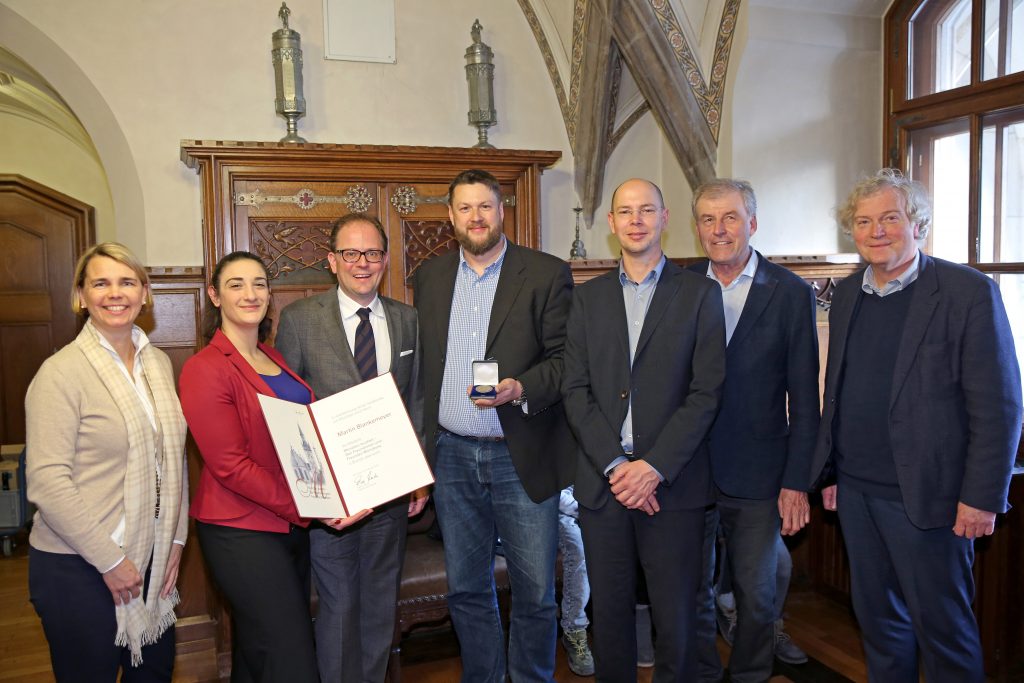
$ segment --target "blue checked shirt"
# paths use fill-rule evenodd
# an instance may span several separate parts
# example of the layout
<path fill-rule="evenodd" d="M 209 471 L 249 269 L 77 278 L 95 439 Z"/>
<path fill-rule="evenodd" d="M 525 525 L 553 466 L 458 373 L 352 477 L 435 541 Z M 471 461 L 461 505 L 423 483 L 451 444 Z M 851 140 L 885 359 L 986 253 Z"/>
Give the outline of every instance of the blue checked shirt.
<path fill-rule="evenodd" d="M 460 257 L 450 314 L 447 346 L 439 409 L 439 425 L 450 432 L 466 436 L 485 437 L 502 437 L 503 433 L 496 410 L 492 408 L 478 409 L 467 396 L 467 388 L 472 385 L 472 360 L 486 360 L 486 344 L 490 317 L 500 273 L 507 247 L 504 242 L 500 256 L 479 276 L 468 264 L 460 247 Z"/>

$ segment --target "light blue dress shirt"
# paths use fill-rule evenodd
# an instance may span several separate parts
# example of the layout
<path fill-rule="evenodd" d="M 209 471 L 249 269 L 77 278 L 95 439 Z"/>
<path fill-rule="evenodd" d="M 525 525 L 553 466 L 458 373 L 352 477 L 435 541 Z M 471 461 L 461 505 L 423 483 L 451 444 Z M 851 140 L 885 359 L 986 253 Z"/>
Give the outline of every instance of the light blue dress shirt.
<path fill-rule="evenodd" d="M 478 409 L 467 395 L 467 388 L 472 385 L 472 360 L 485 360 L 487 335 L 494 298 L 507 246 L 503 238 L 502 250 L 496 261 L 487 267 L 479 276 L 468 263 L 461 248 L 450 315 L 445 363 L 439 410 L 439 426 L 448 431 L 465 436 L 486 437 L 503 437 L 503 432 L 496 410 L 492 408 Z"/>
<path fill-rule="evenodd" d="M 665 255 L 640 283 L 633 282 L 625 272 L 620 262 L 619 277 L 622 288 L 627 324 L 630 365 L 632 365 L 645 318 L 666 262 Z M 626 416 L 620 431 L 621 444 L 625 454 L 634 452 L 632 406 L 632 391 L 630 397 Z M 612 461 L 605 470 L 605 475 L 609 476 L 614 467 L 628 460 L 623 455 Z M 651 466 L 660 479 L 665 479 L 656 469 Z"/>
<path fill-rule="evenodd" d="M 909 268 L 898 277 L 893 279 L 888 282 L 881 288 L 877 287 L 872 266 L 869 265 L 864 272 L 862 283 L 862 291 L 868 294 L 874 294 L 880 297 L 884 297 L 888 295 L 903 290 L 916 280 L 919 274 L 920 260 L 920 250 L 915 253 L 914 259 Z"/>
<path fill-rule="evenodd" d="M 707 276 L 721 285 L 724 309 L 726 330 L 726 346 L 728 344 L 740 318 L 751 287 L 758 263 L 757 253 L 751 249 L 751 253 L 746 265 L 741 273 L 727 286 L 723 285 L 715 273 L 710 262 L 707 271 Z"/>

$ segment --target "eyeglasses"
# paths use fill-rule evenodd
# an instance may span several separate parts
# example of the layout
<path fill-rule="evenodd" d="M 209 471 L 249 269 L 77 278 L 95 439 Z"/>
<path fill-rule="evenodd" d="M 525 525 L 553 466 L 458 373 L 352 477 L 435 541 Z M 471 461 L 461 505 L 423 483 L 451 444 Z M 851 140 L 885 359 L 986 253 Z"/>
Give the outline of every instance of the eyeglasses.
<path fill-rule="evenodd" d="M 614 213 L 619 217 L 624 218 L 630 218 L 636 215 L 646 218 L 652 217 L 660 210 L 655 207 L 649 206 L 644 206 L 635 211 L 633 209 L 622 207 L 616 209 Z"/>
<path fill-rule="evenodd" d="M 382 261 L 386 252 L 379 249 L 372 249 L 364 251 L 353 249 L 338 249 L 333 252 L 340 256 L 343 261 L 349 263 L 355 263 L 359 261 L 360 257 L 364 257 L 368 263 L 378 263 Z"/>

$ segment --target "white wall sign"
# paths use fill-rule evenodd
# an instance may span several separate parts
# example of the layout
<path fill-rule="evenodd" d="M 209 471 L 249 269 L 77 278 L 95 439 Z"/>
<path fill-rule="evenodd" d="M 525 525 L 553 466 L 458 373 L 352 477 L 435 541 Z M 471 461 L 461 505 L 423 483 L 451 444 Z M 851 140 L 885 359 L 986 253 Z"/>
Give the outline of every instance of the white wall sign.
<path fill-rule="evenodd" d="M 396 63 L 395 4 L 395 0 L 324 0 L 325 58 L 337 60 L 389 63 Z"/>

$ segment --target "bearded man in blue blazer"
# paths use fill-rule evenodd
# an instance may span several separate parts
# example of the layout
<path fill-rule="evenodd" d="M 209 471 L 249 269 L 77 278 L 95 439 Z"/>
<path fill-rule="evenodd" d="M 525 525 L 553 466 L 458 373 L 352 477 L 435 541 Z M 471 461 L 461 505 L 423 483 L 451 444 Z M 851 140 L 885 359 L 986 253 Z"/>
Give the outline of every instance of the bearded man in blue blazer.
<path fill-rule="evenodd" d="M 832 301 L 824 409 L 811 474 L 813 482 L 835 472 L 837 483 L 823 490 L 824 506 L 838 511 L 850 562 L 853 605 L 861 628 L 870 680 L 888 683 L 917 683 L 919 660 L 929 683 L 979 683 L 985 679 L 978 628 L 973 612 L 973 539 L 993 533 L 997 513 L 1006 512 L 1010 478 L 1021 430 L 1022 407 L 1020 374 L 1009 324 L 997 282 L 978 271 L 926 255 L 917 246 L 927 236 L 932 210 L 923 186 L 888 168 L 856 185 L 838 215 L 868 267 L 839 283 Z"/>

